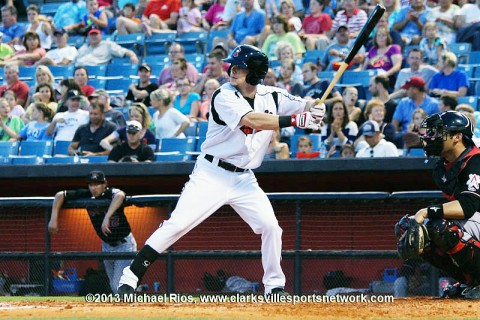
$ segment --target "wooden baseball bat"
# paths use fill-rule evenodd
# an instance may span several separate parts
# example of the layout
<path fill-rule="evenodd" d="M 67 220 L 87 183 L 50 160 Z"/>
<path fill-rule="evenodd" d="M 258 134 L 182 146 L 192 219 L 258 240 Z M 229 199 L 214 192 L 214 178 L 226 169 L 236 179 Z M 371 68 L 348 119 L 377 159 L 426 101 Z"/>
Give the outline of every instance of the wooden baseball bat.
<path fill-rule="evenodd" d="M 368 39 L 370 34 L 374 28 L 385 11 L 385 8 L 378 4 L 377 4 L 374 9 L 369 16 L 366 23 L 361 30 L 356 39 L 350 51 L 344 60 L 341 64 L 338 70 L 335 74 L 333 79 L 321 98 L 319 103 L 324 103 L 330 93 L 349 65 L 362 46 L 366 43 Z"/>

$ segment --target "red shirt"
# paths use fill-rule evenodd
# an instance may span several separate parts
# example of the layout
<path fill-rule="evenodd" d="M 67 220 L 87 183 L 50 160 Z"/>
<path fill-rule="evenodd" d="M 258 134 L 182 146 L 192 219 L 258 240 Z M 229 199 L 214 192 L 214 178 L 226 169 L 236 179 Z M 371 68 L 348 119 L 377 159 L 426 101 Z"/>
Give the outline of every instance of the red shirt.
<path fill-rule="evenodd" d="M 29 92 L 30 88 L 29 87 L 25 82 L 18 80 L 16 83 L 9 87 L 8 86 L 7 88 L 8 84 L 2 85 L 0 87 L 0 97 L 4 96 L 5 91 L 10 90 L 11 90 L 16 94 L 17 98 L 17 99 L 25 101 L 22 103 L 25 103 L 27 99 Z"/>
<path fill-rule="evenodd" d="M 147 4 L 143 14 L 146 17 L 150 17 L 151 14 L 157 14 L 161 20 L 165 20 L 169 19 L 172 12 L 179 12 L 180 6 L 180 0 L 150 0 Z"/>
<path fill-rule="evenodd" d="M 95 90 L 96 89 L 92 86 L 87 84 L 81 88 L 81 90 L 86 97 L 88 97 L 92 95 Z"/>
<path fill-rule="evenodd" d="M 302 24 L 302 29 L 304 30 L 306 34 L 322 34 L 327 32 L 330 31 L 332 24 L 332 20 L 330 16 L 327 14 L 323 13 L 318 16 L 319 17 L 314 17 L 311 14 L 306 16 Z"/>

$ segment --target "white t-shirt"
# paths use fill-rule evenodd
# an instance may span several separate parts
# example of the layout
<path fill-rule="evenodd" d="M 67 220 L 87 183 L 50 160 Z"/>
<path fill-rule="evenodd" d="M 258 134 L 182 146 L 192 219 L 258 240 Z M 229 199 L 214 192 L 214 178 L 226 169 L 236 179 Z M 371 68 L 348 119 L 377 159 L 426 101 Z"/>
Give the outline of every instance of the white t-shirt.
<path fill-rule="evenodd" d="M 437 18 L 443 18 L 448 19 L 453 21 L 455 16 L 457 15 L 460 9 L 456 4 L 452 4 L 447 12 L 442 12 L 439 6 L 434 8 L 430 10 L 427 16 L 427 20 L 434 22 L 437 26 L 438 30 L 438 34 L 442 39 L 448 43 L 452 43 L 456 41 L 455 40 L 456 32 L 454 28 L 449 26 L 445 23 L 436 21 Z"/>
<path fill-rule="evenodd" d="M 78 127 L 89 122 L 89 112 L 81 109 L 76 110 L 78 111 L 73 112 L 69 112 L 69 111 L 58 113 L 54 116 L 53 120 L 57 120 L 63 118 L 66 122 L 57 122 L 55 129 L 55 141 L 72 141 L 75 133 Z"/>
<path fill-rule="evenodd" d="M 465 24 L 469 24 L 473 23 L 478 22 L 480 21 L 480 9 L 478 5 L 476 4 L 472 4 L 466 3 L 458 12 L 457 10 L 457 15 L 461 16 L 465 16 Z"/>
<path fill-rule="evenodd" d="M 398 157 L 398 151 L 396 147 L 393 143 L 389 142 L 384 139 L 381 139 L 377 145 L 373 148 L 373 157 Z M 368 146 L 358 151 L 356 155 L 357 158 L 368 158 L 372 157 L 371 151 L 372 149 L 370 146 Z"/>
<path fill-rule="evenodd" d="M 170 108 L 162 115 L 164 116 L 159 117 L 159 111 L 156 111 L 153 116 L 153 122 L 155 126 L 155 135 L 157 139 L 169 138 L 173 138 L 175 133 L 177 132 L 182 123 L 190 120 L 178 110 L 174 108 Z M 182 133 L 176 137 L 179 138 L 185 138 L 185 134 Z"/>
<path fill-rule="evenodd" d="M 243 127 L 240 123 L 243 116 L 250 112 L 267 113 L 275 115 L 289 115 L 303 112 L 307 101 L 303 99 L 289 94 L 286 90 L 270 86 L 258 85 L 255 97 L 253 110 L 249 103 L 230 83 L 226 83 L 214 92 L 211 100 L 208 130 L 205 141 L 202 145 L 201 150 L 203 154 L 209 154 L 224 160 L 238 167 L 249 169 L 254 169 L 260 166 L 269 145 L 273 132 L 272 130 L 255 130 Z M 272 92 L 277 92 L 278 100 L 278 111 L 273 97 Z"/>
<path fill-rule="evenodd" d="M 71 61 L 75 59 L 78 54 L 78 52 L 76 48 L 72 46 L 67 46 L 63 48 L 52 49 L 46 53 L 46 57 L 48 57 L 54 61 L 56 64 L 64 60 L 62 59 L 67 59 Z"/>

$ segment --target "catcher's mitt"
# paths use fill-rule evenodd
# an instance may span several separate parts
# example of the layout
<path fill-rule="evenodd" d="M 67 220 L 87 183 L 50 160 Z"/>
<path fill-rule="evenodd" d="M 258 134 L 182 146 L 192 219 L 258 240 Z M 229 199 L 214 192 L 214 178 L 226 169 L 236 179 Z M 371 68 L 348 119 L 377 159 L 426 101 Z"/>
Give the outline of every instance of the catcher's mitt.
<path fill-rule="evenodd" d="M 399 256 L 403 259 L 406 260 L 419 256 L 423 251 L 429 240 L 428 234 L 426 229 L 424 225 L 419 223 L 414 219 L 407 216 L 402 217 L 399 222 L 395 226 L 395 235 L 398 241 L 397 244 L 397 248 Z"/>

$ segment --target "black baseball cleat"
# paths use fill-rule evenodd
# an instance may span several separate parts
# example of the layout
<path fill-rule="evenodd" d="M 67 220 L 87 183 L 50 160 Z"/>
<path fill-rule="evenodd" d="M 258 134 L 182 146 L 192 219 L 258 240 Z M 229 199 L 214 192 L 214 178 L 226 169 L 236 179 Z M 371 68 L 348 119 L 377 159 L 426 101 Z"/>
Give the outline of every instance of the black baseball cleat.
<path fill-rule="evenodd" d="M 442 294 L 439 298 L 450 299 L 455 299 L 464 298 L 465 296 L 464 292 L 468 289 L 466 285 L 458 282 L 454 284 L 450 284 L 445 287 Z"/>
<path fill-rule="evenodd" d="M 290 294 L 283 289 L 285 288 L 279 287 L 275 288 L 274 288 L 270 291 L 270 295 L 286 296 L 290 296 Z"/>
<path fill-rule="evenodd" d="M 465 289 L 463 292 L 464 296 L 465 299 L 470 300 L 480 300 L 480 285 L 478 285 L 473 287 Z"/>
<path fill-rule="evenodd" d="M 133 294 L 135 293 L 135 289 L 132 287 L 126 284 L 122 284 L 118 289 L 118 294 L 122 296 L 122 295 L 129 294 Z"/>

